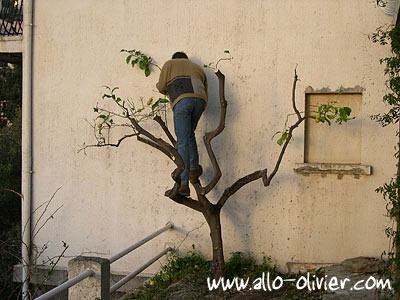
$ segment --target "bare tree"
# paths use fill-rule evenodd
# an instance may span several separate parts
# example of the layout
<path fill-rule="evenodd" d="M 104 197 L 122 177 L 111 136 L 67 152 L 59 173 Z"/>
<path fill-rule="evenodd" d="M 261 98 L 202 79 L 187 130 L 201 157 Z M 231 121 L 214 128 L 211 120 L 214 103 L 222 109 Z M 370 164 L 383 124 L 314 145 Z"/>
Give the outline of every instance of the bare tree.
<path fill-rule="evenodd" d="M 213 252 L 212 267 L 212 275 L 216 278 L 225 276 L 225 268 L 220 216 L 223 207 L 231 197 L 244 186 L 260 178 L 267 188 L 278 171 L 294 131 L 308 117 L 313 118 L 318 122 L 326 122 L 330 124 L 330 120 L 337 118 L 337 122 L 347 121 L 351 110 L 347 108 L 337 108 L 331 102 L 318 107 L 317 116 L 306 115 L 297 108 L 295 94 L 298 77 L 295 68 L 292 89 L 292 97 L 291 101 L 293 113 L 298 119 L 290 126 L 285 128 L 277 144 L 282 146 L 278 157 L 270 173 L 265 168 L 257 170 L 237 180 L 230 186 L 226 188 L 215 204 L 210 201 L 207 196 L 220 180 L 222 173 L 210 142 L 221 133 L 225 127 L 227 104 L 225 97 L 225 76 L 218 68 L 218 63 L 223 60 L 231 60 L 229 51 L 225 51 L 230 57 L 221 59 L 216 63 L 214 71 L 219 83 L 219 93 L 220 113 L 218 126 L 212 131 L 205 133 L 203 139 L 213 170 L 213 176 L 208 182 L 202 183 L 199 178 L 191 178 L 190 181 L 196 191 L 196 199 L 183 196 L 178 193 L 180 185 L 180 175 L 184 169 L 184 163 L 176 148 L 176 141 L 161 116 L 165 108 L 162 104 L 168 101 L 161 97 L 156 103 L 152 104 L 152 99 L 148 100 L 147 105 L 152 105 L 150 114 L 141 114 L 144 108 L 143 99 L 141 108 L 136 108 L 132 100 L 122 100 L 115 94 L 116 88 L 112 89 L 107 87 L 109 93 L 102 97 L 111 99 L 118 107 L 121 112 L 117 113 L 97 106 L 93 110 L 99 114 L 97 118 L 101 123 L 92 125 L 98 143 L 89 145 L 84 144 L 79 151 L 85 150 L 90 147 L 102 147 L 106 146 L 117 147 L 127 138 L 136 137 L 138 141 L 146 144 L 162 152 L 175 163 L 176 167 L 171 176 L 174 182 L 173 188 L 165 193 L 171 200 L 201 213 L 204 217 L 209 226 Z M 149 66 L 153 64 L 151 57 L 146 56 L 137 50 L 121 50 L 128 53 L 127 63 L 137 64 L 145 71 L 147 77 L 149 73 Z M 130 127 L 133 133 L 123 135 L 117 142 L 112 143 L 103 135 L 103 130 L 109 130 L 117 126 Z M 156 137 L 139 124 L 143 120 L 151 119 L 158 123 L 168 140 Z M 118 124 L 112 119 L 116 117 L 126 121 Z M 212 65 L 205 65 L 206 68 Z"/>

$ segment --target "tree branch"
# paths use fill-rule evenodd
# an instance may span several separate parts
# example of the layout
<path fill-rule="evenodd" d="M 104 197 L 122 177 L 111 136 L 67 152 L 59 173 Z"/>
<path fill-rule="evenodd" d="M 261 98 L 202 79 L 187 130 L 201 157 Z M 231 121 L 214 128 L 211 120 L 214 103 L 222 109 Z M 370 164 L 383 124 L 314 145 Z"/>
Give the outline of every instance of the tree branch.
<path fill-rule="evenodd" d="M 176 141 L 169 130 L 165 123 L 160 116 L 156 115 L 153 119 L 159 124 L 171 142 L 172 144 L 175 148 L 177 147 L 176 144 L 177 143 Z"/>
<path fill-rule="evenodd" d="M 267 175 L 267 169 L 263 169 L 265 170 L 259 170 L 254 172 L 239 179 L 231 186 L 225 189 L 224 193 L 223 194 L 216 205 L 217 205 L 217 209 L 221 209 L 229 198 L 240 189 L 245 185 L 260 178 L 261 178 L 266 181 Z"/>
<path fill-rule="evenodd" d="M 295 72 L 294 79 L 292 90 L 292 103 L 293 109 L 295 112 L 299 120 L 300 119 L 302 118 L 300 113 L 296 106 L 295 95 L 297 81 L 299 80 L 297 74 L 296 68 L 295 67 L 294 74 Z"/>
<path fill-rule="evenodd" d="M 136 120 L 128 116 L 129 119 L 131 123 L 135 129 L 138 133 L 138 135 L 143 135 L 153 142 L 155 144 L 162 148 L 166 151 L 170 153 L 170 158 L 176 163 L 182 163 L 183 166 L 183 160 L 182 160 L 177 150 L 172 146 L 161 138 L 157 138 L 152 134 L 148 131 L 141 127 Z"/>
<path fill-rule="evenodd" d="M 271 181 L 277 172 L 279 168 L 284 155 L 287 147 L 289 143 L 292 138 L 294 129 L 298 127 L 306 118 L 307 117 L 300 117 L 300 119 L 293 125 L 289 128 L 288 135 L 287 139 L 286 139 L 284 144 L 282 147 L 280 154 L 273 170 L 269 176 L 263 181 L 264 185 L 265 186 L 269 186 Z"/>
<path fill-rule="evenodd" d="M 296 100 L 295 96 L 296 84 L 298 80 L 298 77 L 295 69 L 294 81 L 292 91 L 292 106 L 298 119 L 295 124 L 289 127 L 288 135 L 281 149 L 281 151 L 274 168 L 270 175 L 267 177 L 267 169 L 256 171 L 248 175 L 237 180 L 233 185 L 226 189 L 217 204 L 217 208 L 221 209 L 229 198 L 241 188 L 245 185 L 257 179 L 262 178 L 264 186 L 269 186 L 271 181 L 275 175 L 278 171 L 287 147 L 291 140 L 293 135 L 293 131 L 307 118 L 302 116 L 296 106 Z"/>
<path fill-rule="evenodd" d="M 183 196 L 177 193 L 172 199 L 170 196 L 170 199 L 179 204 L 181 204 L 188 207 L 193 209 L 199 212 L 202 212 L 202 204 L 198 201 L 194 200 L 191 198 Z"/>
<path fill-rule="evenodd" d="M 87 148 L 96 147 L 109 147 L 107 146 L 115 147 L 119 147 L 122 141 L 126 139 L 131 137 L 138 136 L 138 135 L 139 134 L 136 133 L 132 134 L 126 135 L 121 138 L 116 142 L 118 143 L 108 143 L 92 145 L 83 145 L 81 149 L 78 150 L 78 153 L 87 149 Z"/>
<path fill-rule="evenodd" d="M 215 73 L 218 78 L 219 82 L 219 94 L 221 110 L 220 115 L 220 121 L 218 127 L 214 131 L 206 133 L 203 138 L 206 148 L 214 170 L 214 175 L 212 179 L 207 186 L 205 186 L 203 190 L 204 194 L 206 194 L 213 189 L 218 182 L 222 174 L 211 145 L 211 140 L 215 137 L 222 132 L 225 127 L 225 123 L 227 104 L 225 97 L 224 89 L 225 77 L 218 69 Z"/>
<path fill-rule="evenodd" d="M 170 159 L 174 161 L 175 159 L 171 154 L 171 153 L 162 147 L 158 144 L 146 138 L 140 137 L 142 136 L 137 136 L 137 140 L 150 146 L 160 151 L 169 157 Z"/>
<path fill-rule="evenodd" d="M 287 139 L 286 139 L 284 144 L 282 147 L 280 154 L 273 170 L 270 175 L 265 179 L 267 180 L 263 180 L 264 186 L 269 186 L 271 181 L 277 172 L 279 168 L 287 147 L 292 138 L 293 134 L 293 132 L 306 118 L 307 117 L 302 117 L 296 106 L 296 99 L 295 95 L 296 85 L 297 81 L 299 80 L 297 74 L 296 69 L 295 67 L 294 74 L 295 72 L 292 90 L 292 106 L 298 118 L 297 122 L 291 126 L 289 128 Z"/>

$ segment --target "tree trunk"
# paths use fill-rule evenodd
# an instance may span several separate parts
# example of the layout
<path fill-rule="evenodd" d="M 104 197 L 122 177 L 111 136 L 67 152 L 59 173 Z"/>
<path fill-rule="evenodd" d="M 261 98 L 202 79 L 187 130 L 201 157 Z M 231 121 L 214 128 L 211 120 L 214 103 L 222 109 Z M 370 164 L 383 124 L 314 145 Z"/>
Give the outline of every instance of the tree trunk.
<path fill-rule="evenodd" d="M 203 213 L 208 224 L 210 229 L 210 235 L 212 243 L 213 254 L 212 267 L 212 273 L 214 278 L 217 279 L 221 277 L 225 277 L 225 266 L 223 250 L 223 246 L 221 226 L 220 217 L 220 210 L 213 206 L 212 205 L 212 209 L 208 209 L 207 211 Z"/>

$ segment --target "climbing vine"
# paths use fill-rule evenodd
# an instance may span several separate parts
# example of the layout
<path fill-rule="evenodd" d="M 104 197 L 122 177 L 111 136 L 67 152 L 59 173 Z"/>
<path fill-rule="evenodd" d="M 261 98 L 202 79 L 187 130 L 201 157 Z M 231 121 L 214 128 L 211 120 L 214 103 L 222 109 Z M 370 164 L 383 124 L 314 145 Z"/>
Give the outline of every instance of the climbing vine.
<path fill-rule="evenodd" d="M 400 127 L 396 130 L 397 142 L 394 155 L 396 161 L 396 165 L 397 171 L 395 176 L 381 186 L 376 189 L 376 192 L 381 193 L 386 201 L 387 215 L 393 220 L 392 225 L 386 228 L 385 232 L 391 241 L 389 250 L 382 255 L 387 259 L 385 275 L 393 282 L 394 294 L 388 293 L 381 295 L 383 299 L 400 299 L 400 233 L 399 235 L 400 214 Z M 372 115 L 371 119 L 376 121 L 384 127 L 396 124 L 400 125 L 400 30 L 400 26 L 384 26 L 377 29 L 375 33 L 371 35 L 372 42 L 391 46 L 391 56 L 380 59 L 380 63 L 385 66 L 384 74 L 387 76 L 386 85 L 389 90 L 389 92 L 383 96 L 383 101 L 389 108 L 388 112 Z M 382 5 L 383 1 L 377 1 L 377 5 Z"/>

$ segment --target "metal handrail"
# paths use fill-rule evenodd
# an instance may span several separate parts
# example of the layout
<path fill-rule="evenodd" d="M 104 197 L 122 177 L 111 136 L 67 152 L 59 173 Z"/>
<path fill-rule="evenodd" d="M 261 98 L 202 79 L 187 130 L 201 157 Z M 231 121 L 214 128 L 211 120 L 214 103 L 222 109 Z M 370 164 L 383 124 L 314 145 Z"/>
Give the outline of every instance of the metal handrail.
<path fill-rule="evenodd" d="M 144 270 L 152 264 L 161 257 L 170 251 L 173 251 L 174 249 L 170 247 L 169 247 L 158 254 L 158 255 L 151 259 L 143 265 L 136 270 L 126 276 L 115 284 L 110 288 L 110 293 L 112 293 L 118 289 L 129 281 L 135 277 Z"/>
<path fill-rule="evenodd" d="M 35 300 L 47 300 L 64 291 L 88 277 L 97 274 L 92 270 L 86 270 L 86 271 L 67 281 L 46 293 L 34 299 Z M 113 256 L 109 260 L 110 264 L 131 252 L 169 229 L 171 229 L 175 226 L 169 222 L 162 228 L 146 237 L 140 241 L 134 244 L 117 254 Z M 110 293 L 112 293 L 132 279 L 152 264 L 161 257 L 170 251 L 175 250 L 169 246 L 168 248 L 159 253 L 158 255 L 151 259 L 135 271 L 129 274 L 115 284 L 110 288 Z"/>
<path fill-rule="evenodd" d="M 157 236 L 169 229 L 171 229 L 174 227 L 173 223 L 168 222 L 166 226 L 162 228 L 150 235 L 138 242 L 134 244 L 117 254 L 113 256 L 109 259 L 110 263 L 110 264 L 114 262 L 122 257 L 126 255 L 137 248 L 143 245 Z"/>
<path fill-rule="evenodd" d="M 46 293 L 34 299 L 35 300 L 45 300 L 50 299 L 60 293 L 64 291 L 88 277 L 95 275 L 95 272 L 92 270 L 86 270 L 86 271 L 67 281 L 53 289 Z"/>

